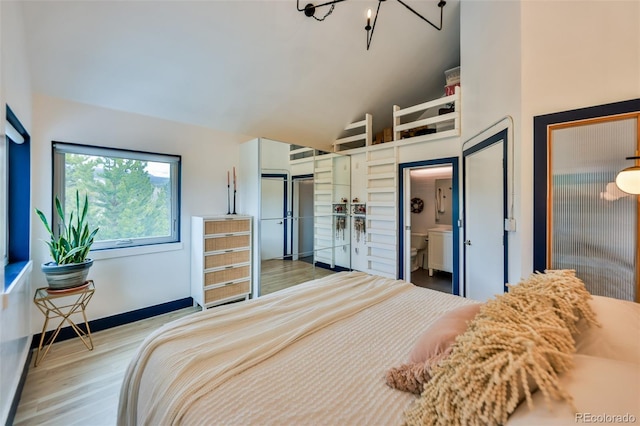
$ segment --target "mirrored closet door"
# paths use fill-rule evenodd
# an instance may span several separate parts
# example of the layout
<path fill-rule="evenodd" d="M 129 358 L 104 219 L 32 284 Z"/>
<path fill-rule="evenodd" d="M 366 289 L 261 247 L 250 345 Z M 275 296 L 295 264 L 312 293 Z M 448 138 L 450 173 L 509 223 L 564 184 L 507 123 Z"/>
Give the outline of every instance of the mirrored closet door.
<path fill-rule="evenodd" d="M 259 252 L 258 269 L 254 275 L 258 281 L 254 287 L 254 297 L 271 293 L 297 284 L 341 271 L 350 269 L 350 221 L 349 208 L 350 186 L 350 157 L 342 155 L 322 152 L 313 149 L 261 138 L 248 143 L 258 151 L 259 172 L 255 177 L 256 191 L 251 191 L 258 199 L 245 199 L 256 216 L 257 233 L 253 252 Z"/>

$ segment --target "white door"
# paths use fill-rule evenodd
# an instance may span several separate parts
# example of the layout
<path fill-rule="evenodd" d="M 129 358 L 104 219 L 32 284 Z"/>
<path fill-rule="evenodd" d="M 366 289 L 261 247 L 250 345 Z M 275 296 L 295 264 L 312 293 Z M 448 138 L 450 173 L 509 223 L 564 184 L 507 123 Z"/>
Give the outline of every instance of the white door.
<path fill-rule="evenodd" d="M 503 156 L 504 140 L 500 140 L 465 156 L 465 183 L 464 193 L 465 201 L 464 248 L 466 296 L 472 299 L 483 301 L 504 292 L 504 248 L 503 244 L 504 234 L 504 203 Z"/>
<path fill-rule="evenodd" d="M 403 275 L 404 280 L 411 281 L 411 217 L 411 168 L 405 168 L 403 174 L 404 186 L 403 197 L 404 227 L 403 248 L 404 252 L 403 257 L 404 268 Z"/>
<path fill-rule="evenodd" d="M 261 181 L 261 237 L 260 241 L 261 249 L 261 260 L 280 258 L 284 256 L 285 239 L 284 214 L 285 209 L 284 207 L 285 199 L 284 182 L 282 178 L 265 178 L 263 177 Z"/>

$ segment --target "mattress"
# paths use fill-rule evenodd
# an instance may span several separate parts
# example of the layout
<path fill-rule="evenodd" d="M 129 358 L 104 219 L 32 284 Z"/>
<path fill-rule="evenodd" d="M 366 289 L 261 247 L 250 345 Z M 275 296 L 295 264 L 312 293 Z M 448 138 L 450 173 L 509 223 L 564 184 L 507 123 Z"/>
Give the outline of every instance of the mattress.
<path fill-rule="evenodd" d="M 401 425 L 405 411 L 417 400 L 415 395 L 390 388 L 385 382 L 386 370 L 406 362 L 415 342 L 427 327 L 451 309 L 476 302 L 468 299 L 418 287 L 406 282 L 352 272 L 332 275 L 253 300 L 210 309 L 168 324 L 145 340 L 128 369 L 121 393 L 118 423 L 124 425 L 142 424 L 227 425 Z M 573 395 L 579 414 L 558 403 L 549 409 L 539 394 L 534 396 L 535 407 L 532 411 L 522 403 L 510 418 L 508 424 L 575 424 L 578 415 L 614 414 L 640 416 L 637 409 L 640 395 L 639 340 L 640 309 L 637 304 L 596 297 L 594 303 L 598 316 L 605 318 L 602 329 L 585 331 L 576 356 L 575 370 L 563 377 L 563 383 Z M 626 315 L 626 328 L 612 327 L 606 317 Z M 600 389 L 608 389 L 604 397 Z M 622 379 L 625 386 L 616 385 Z"/>

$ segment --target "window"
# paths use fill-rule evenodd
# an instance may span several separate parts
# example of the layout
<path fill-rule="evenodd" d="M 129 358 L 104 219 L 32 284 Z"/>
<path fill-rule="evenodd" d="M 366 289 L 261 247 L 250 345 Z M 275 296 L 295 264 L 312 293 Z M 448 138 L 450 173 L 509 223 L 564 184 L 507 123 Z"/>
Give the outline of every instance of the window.
<path fill-rule="evenodd" d="M 108 249 L 179 242 L 179 226 L 180 174 L 181 156 L 115 149 L 57 142 L 53 142 L 53 195 L 59 197 L 67 216 L 75 209 L 76 190 L 82 199 L 88 195 L 89 205 L 88 217 L 90 226 L 100 228 L 91 250 Z M 60 226 L 54 216 L 54 225 L 56 229 Z"/>

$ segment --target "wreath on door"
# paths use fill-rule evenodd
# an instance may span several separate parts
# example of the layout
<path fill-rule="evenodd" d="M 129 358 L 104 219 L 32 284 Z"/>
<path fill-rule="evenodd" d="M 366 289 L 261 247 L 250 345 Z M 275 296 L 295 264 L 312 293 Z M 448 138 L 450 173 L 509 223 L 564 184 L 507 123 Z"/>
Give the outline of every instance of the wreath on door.
<path fill-rule="evenodd" d="M 422 199 L 418 198 L 412 198 L 411 201 L 411 212 L 414 213 L 418 213 L 422 212 L 424 207 L 424 203 Z"/>

